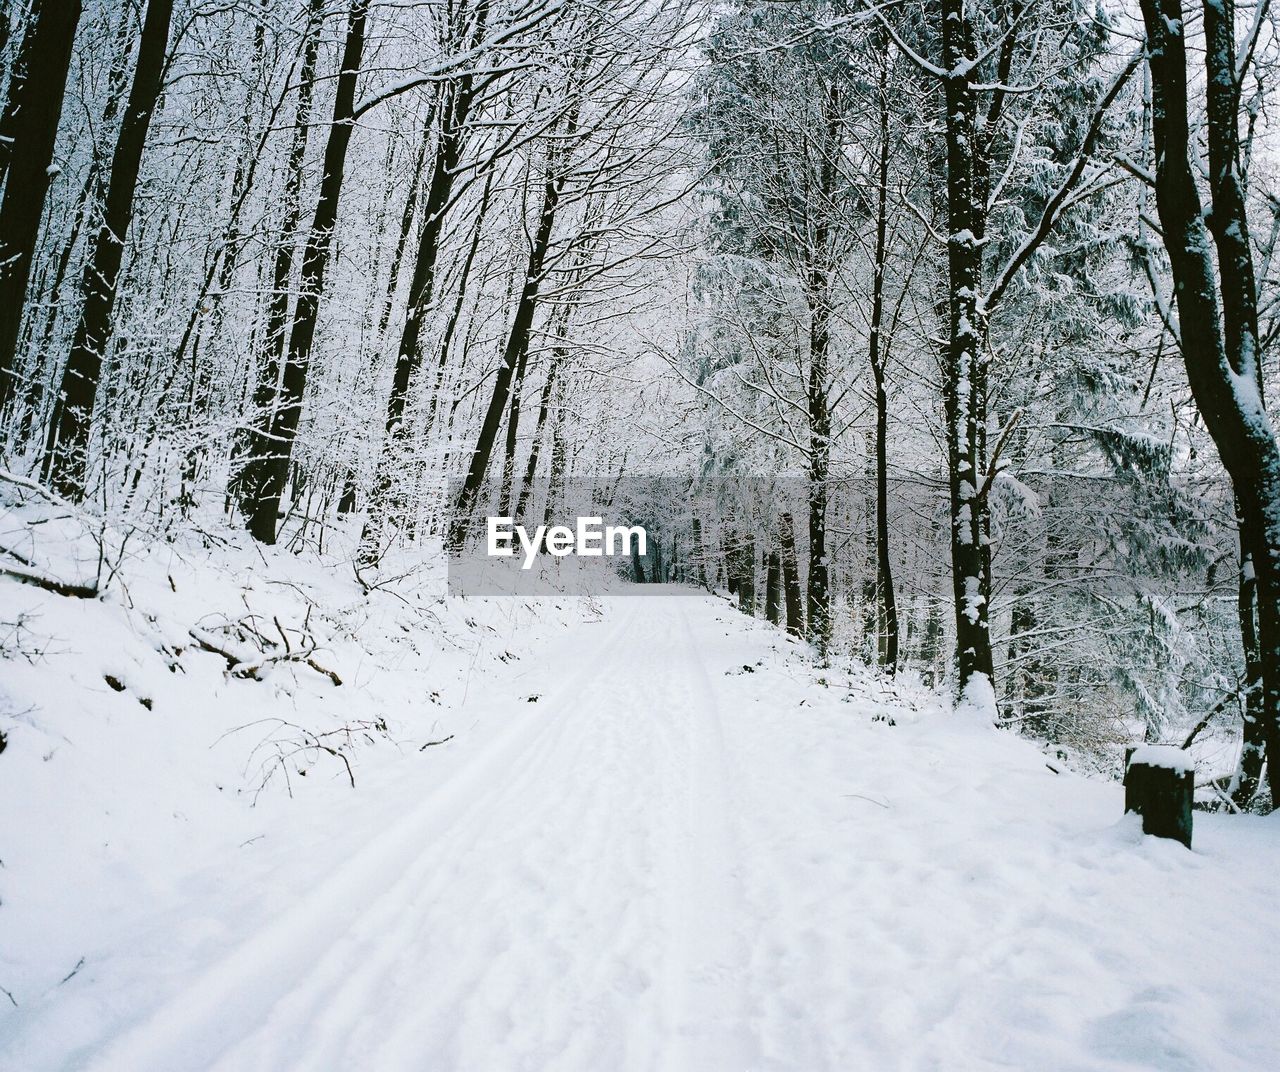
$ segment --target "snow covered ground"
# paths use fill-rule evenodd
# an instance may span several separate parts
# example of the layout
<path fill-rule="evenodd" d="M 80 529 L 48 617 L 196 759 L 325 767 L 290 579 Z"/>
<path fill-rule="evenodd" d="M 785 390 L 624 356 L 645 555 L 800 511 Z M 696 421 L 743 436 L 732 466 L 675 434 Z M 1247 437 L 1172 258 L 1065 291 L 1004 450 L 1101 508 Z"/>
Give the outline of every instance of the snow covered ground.
<path fill-rule="evenodd" d="M 26 651 L 0 663 L 0 725 L 10 742 L 0 759 L 0 987 L 0 1068 L 17 1072 L 87 1068 L 112 1072 L 398 1070 L 668 1072 L 975 1069 L 1262 1070 L 1280 1067 L 1273 988 L 1280 934 L 1274 894 L 1280 839 L 1278 820 L 1196 814 L 1195 851 L 1143 836 L 1121 816 L 1121 786 L 1051 771 L 1035 745 L 954 714 L 929 693 L 812 665 L 794 643 L 709 595 L 589 601 L 444 600 L 412 576 L 367 597 L 349 575 L 285 553 L 258 564 L 231 548 L 198 565 L 154 562 L 110 601 L 87 603 L 0 581 L 7 619 L 28 611 Z M 246 680 L 192 639 L 248 613 L 270 634 L 315 645 L 314 664 L 283 658 Z M 376 724 L 337 755 L 311 748 L 278 763 L 273 757 L 355 719 Z"/>

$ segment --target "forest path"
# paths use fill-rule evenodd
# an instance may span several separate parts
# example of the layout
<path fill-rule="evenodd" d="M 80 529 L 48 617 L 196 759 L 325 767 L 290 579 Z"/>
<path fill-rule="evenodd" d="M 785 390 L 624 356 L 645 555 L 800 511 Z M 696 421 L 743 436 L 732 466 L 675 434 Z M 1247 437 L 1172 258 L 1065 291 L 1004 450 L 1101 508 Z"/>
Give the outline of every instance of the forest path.
<path fill-rule="evenodd" d="M 740 984 L 752 948 L 741 905 L 738 846 L 746 817 L 731 797 L 719 710 L 703 659 L 727 609 L 700 596 L 625 600 L 612 628 L 571 638 L 550 660 L 561 681 L 515 716 L 507 729 L 282 918 L 246 941 L 99 1057 L 93 1067 L 106 1069 L 217 1068 L 230 1072 L 367 1068 L 580 1069 L 747 1067 L 755 1058 Z"/>
<path fill-rule="evenodd" d="M 693 596 L 616 599 L 601 622 L 569 628 L 508 680 L 489 680 L 468 703 L 496 705 L 497 720 L 432 758 L 430 785 L 419 774 L 391 821 L 359 830 L 360 844 L 276 917 L 203 960 L 145 1017 L 65 1066 L 111 1072 L 551 1072 L 682 1072 L 975 1069 L 1258 1069 L 1276 1067 L 1265 994 L 1254 986 L 1280 948 L 1280 923 L 1268 906 L 1274 823 L 1197 819 L 1197 852 L 1138 836 L 1121 821 L 1118 787 L 1049 772 L 1035 747 L 862 677 L 831 688 L 774 628 L 743 618 L 717 598 Z M 1256 944 L 1224 951 L 1214 915 L 1228 906 L 1257 920 Z"/>

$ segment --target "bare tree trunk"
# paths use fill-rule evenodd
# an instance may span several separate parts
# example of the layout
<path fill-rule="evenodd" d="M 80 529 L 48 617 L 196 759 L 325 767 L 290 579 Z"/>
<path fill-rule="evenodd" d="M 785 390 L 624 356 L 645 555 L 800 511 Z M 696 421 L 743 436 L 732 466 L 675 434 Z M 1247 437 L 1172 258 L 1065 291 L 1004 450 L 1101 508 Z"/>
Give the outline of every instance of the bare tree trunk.
<path fill-rule="evenodd" d="M 829 211 L 837 181 L 836 162 L 828 155 L 822 164 L 821 191 L 824 200 L 812 242 L 807 281 L 810 326 L 807 401 L 809 432 L 809 564 L 807 580 L 808 639 L 825 655 L 833 626 L 830 608 L 830 575 L 826 543 L 826 521 L 831 444 L 831 418 L 829 392 L 829 369 L 831 297 L 830 290 L 830 226 L 822 214 Z M 841 117 L 834 84 L 826 104 L 827 143 L 839 146 Z"/>
<path fill-rule="evenodd" d="M 945 78 L 949 294 L 949 340 L 943 357 L 944 409 L 947 432 L 951 514 L 951 551 L 959 696 L 983 703 L 994 696 L 994 671 L 989 629 L 989 577 L 983 552 L 985 497 L 979 494 L 983 464 L 981 438 L 986 422 L 986 391 L 985 318 L 978 302 L 982 281 L 982 246 L 986 209 L 978 163 L 977 98 L 969 75 Z M 943 69 L 950 71 L 971 70 L 976 56 L 970 8 L 961 0 L 942 0 Z"/>
<path fill-rule="evenodd" d="M 827 510 L 831 422 L 829 406 L 827 376 L 829 340 L 826 269 L 816 266 L 811 273 L 810 283 L 811 293 L 819 296 L 810 306 L 811 324 L 808 411 L 810 439 L 809 492 L 809 566 L 807 582 L 808 637 L 820 652 L 825 652 L 832 626 L 830 615 L 829 570 L 826 552 L 826 514 Z"/>
<path fill-rule="evenodd" d="M 780 520 L 780 537 L 786 631 L 793 636 L 803 636 L 805 632 L 794 532 L 794 523 L 790 513 L 784 513 Z"/>
<path fill-rule="evenodd" d="M 884 287 L 887 265 L 888 190 L 891 150 L 889 117 L 887 40 L 881 60 L 878 91 L 880 137 L 872 307 L 869 331 L 869 360 L 874 380 L 876 421 L 875 440 L 875 477 L 876 499 L 875 519 L 876 583 L 879 606 L 878 653 L 880 664 L 891 675 L 896 672 L 899 654 L 899 623 L 892 574 L 889 539 L 887 469 L 887 427 L 888 423 L 886 377 L 889 341 L 884 334 Z"/>
<path fill-rule="evenodd" d="M 782 593 L 781 560 L 778 551 L 770 551 L 767 557 L 765 615 L 768 622 L 776 625 L 780 623 L 782 614 Z"/>
<path fill-rule="evenodd" d="M 514 495 L 518 492 L 514 487 L 515 471 L 515 461 L 518 444 L 518 435 L 524 379 L 527 369 L 529 353 L 526 347 L 519 360 L 510 393 L 501 480 L 499 512 L 504 516 L 509 516 Z"/>
<path fill-rule="evenodd" d="M 755 578 L 756 574 L 755 542 L 749 533 L 740 538 L 740 544 L 737 552 L 739 565 L 738 589 L 739 609 L 748 616 L 755 616 L 756 592 Z"/>
<path fill-rule="evenodd" d="M 554 523 L 562 495 L 568 460 L 567 443 L 564 431 L 565 412 L 561 408 L 555 415 L 552 428 L 552 450 L 547 495 L 544 511 L 543 524 L 549 527 Z"/>
<path fill-rule="evenodd" d="M 140 38 L 133 82 L 121 124 L 111 165 L 102 223 L 97 236 L 94 254 L 83 276 L 84 303 L 61 383 L 60 398 L 51 419 L 46 442 L 45 477 L 60 495 L 78 502 L 86 492 L 89 435 L 103 361 L 112 336 L 112 317 L 125 241 L 134 212 L 134 197 L 149 126 L 160 94 L 173 4 L 172 0 L 149 0 Z"/>
<path fill-rule="evenodd" d="M 1240 172 L 1238 127 L 1239 93 L 1232 4 L 1204 4 L 1208 112 L 1209 178 L 1212 206 L 1208 228 L 1190 161 L 1193 149 L 1188 114 L 1185 20 L 1181 0 L 1142 0 L 1152 84 L 1156 202 L 1175 285 L 1182 351 L 1193 396 L 1233 483 L 1239 506 L 1242 547 L 1252 561 L 1257 587 L 1257 649 L 1263 685 L 1261 714 L 1273 797 L 1276 779 L 1272 769 L 1280 753 L 1280 513 L 1280 451 L 1259 390 L 1256 288 Z M 1217 249 L 1217 277 L 1209 237 L 1210 229 Z"/>
<path fill-rule="evenodd" d="M 68 233 L 57 262 L 49 292 L 49 309 L 36 352 L 38 358 L 48 354 L 56 326 L 66 278 L 83 226 L 95 215 L 102 198 L 101 177 L 104 163 L 101 151 L 97 147 L 89 165 Z M 115 43 L 115 57 L 109 77 L 107 97 L 101 119 L 102 129 L 109 129 L 113 126 L 128 83 L 131 37 L 129 21 L 126 17 L 121 19 Z M 37 420 L 45 391 L 44 377 L 39 375 L 39 383 L 28 383 L 18 440 L 25 443 L 31 435 L 31 427 Z"/>
<path fill-rule="evenodd" d="M 262 490 L 246 512 L 249 532 L 261 543 L 275 544 L 280 501 L 288 476 L 294 442 L 303 407 L 307 377 L 343 179 L 347 153 L 354 125 L 355 89 L 362 61 L 369 0 L 352 0 L 336 93 L 334 111 L 325 151 L 322 177 L 315 214 L 303 254 L 300 291 L 297 299 L 281 386 L 269 430 L 266 456 L 260 459 L 261 476 L 254 481 Z"/>
<path fill-rule="evenodd" d="M 426 153 L 433 140 L 437 97 L 433 101 L 429 117 L 422 130 L 418 151 L 410 175 L 409 190 L 402 212 L 398 235 L 389 270 L 387 289 L 377 328 L 376 337 L 380 342 L 387 332 L 395 304 L 395 298 L 408 241 L 413 228 L 426 160 Z"/>
<path fill-rule="evenodd" d="M 495 379 L 493 389 L 462 488 L 458 496 L 450 523 L 449 545 L 457 548 L 464 542 L 470 513 L 476 502 L 509 400 L 512 382 L 519 366 L 527 354 L 543 271 L 564 179 L 549 169 L 543 185 L 543 197 L 536 231 L 531 242 L 520 296 Z"/>
<path fill-rule="evenodd" d="M 701 523 L 699 517 L 693 517 L 692 523 L 691 546 L 688 558 L 692 563 L 692 575 L 694 583 L 700 587 L 704 587 L 708 584 L 705 574 Z"/>
<path fill-rule="evenodd" d="M 272 277 L 266 312 L 265 330 L 259 341 L 261 348 L 257 358 L 257 375 L 252 400 L 252 426 L 237 440 L 232 461 L 244 459 L 240 473 L 233 472 L 232 480 L 241 511 L 247 518 L 264 492 L 265 464 L 271 453 L 270 433 L 278 391 L 288 318 L 289 286 L 302 214 L 301 195 L 318 56 L 319 34 L 323 13 L 323 0 L 313 0 L 308 11 L 292 142 L 290 148 L 282 197 L 284 212 L 272 265 Z"/>
<path fill-rule="evenodd" d="M 410 390 L 421 364 L 421 332 L 435 292 L 436 267 L 446 216 L 453 194 L 458 165 L 466 142 L 469 118 L 476 91 L 475 78 L 468 73 L 442 88 L 439 108 L 440 126 L 423 213 L 424 217 L 409 290 L 406 317 L 401 336 L 387 410 L 384 439 L 359 552 L 362 564 L 372 565 L 378 557 L 382 532 L 391 506 L 397 450 L 403 441 L 403 421 Z M 474 46 L 483 38 L 488 9 L 487 2 L 477 7 L 477 22 L 470 40 Z M 472 251 L 479 240 L 480 224 L 477 220 Z M 458 297 L 460 313 L 465 277 Z M 440 375 L 445 370 L 442 357 Z M 470 269 L 470 256 L 464 269 Z M 489 195 L 486 187 L 485 206 Z"/>
<path fill-rule="evenodd" d="M 51 167 L 55 141 L 63 104 L 74 39 L 82 8 L 80 0 L 34 0 L 10 81 L 8 98 L 0 124 L 0 179 L 5 181 L 3 200 L 0 204 L 0 419 L 15 395 L 17 348 L 35 247 L 47 190 L 56 172 Z"/>
<path fill-rule="evenodd" d="M 545 427 L 551 407 L 551 401 L 556 380 L 561 351 L 553 351 L 552 361 L 548 369 L 540 396 L 539 407 L 533 438 L 513 516 L 519 522 L 524 516 L 533 490 Z"/>
<path fill-rule="evenodd" d="M 1266 751 L 1266 733 L 1267 717 L 1258 630 L 1257 582 L 1253 561 L 1253 551 L 1246 543 L 1247 522 L 1243 517 L 1237 500 L 1237 515 L 1240 532 L 1240 562 L 1238 586 L 1238 611 L 1244 660 L 1243 740 L 1237 775 L 1232 790 L 1233 803 L 1243 808 L 1251 802 L 1259 788 Z"/>

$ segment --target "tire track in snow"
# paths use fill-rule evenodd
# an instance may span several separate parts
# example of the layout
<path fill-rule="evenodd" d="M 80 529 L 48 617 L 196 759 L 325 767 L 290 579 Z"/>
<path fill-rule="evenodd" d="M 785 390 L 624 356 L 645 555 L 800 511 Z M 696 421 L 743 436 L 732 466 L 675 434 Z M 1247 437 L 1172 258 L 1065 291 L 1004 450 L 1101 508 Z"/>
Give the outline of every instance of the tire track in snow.
<path fill-rule="evenodd" d="M 430 835 L 479 797 L 491 796 L 501 785 L 501 773 L 563 726 L 569 707 L 564 701 L 611 661 L 609 657 L 629 632 L 632 610 L 554 694 L 543 701 L 554 714 L 546 721 L 530 718 L 515 723 L 466 765 L 459 768 L 396 825 L 375 836 L 361 852 L 302 901 L 294 905 L 203 972 L 189 988 L 133 1026 L 85 1066 L 93 1072 L 137 1072 L 142 1069 L 163 1069 L 167 1072 L 212 1068 L 223 1054 L 259 1031 L 280 1005 L 325 960 L 346 964 L 362 950 L 351 940 L 334 945 L 333 938 L 366 915 L 383 920 L 403 907 L 402 893 L 412 880 L 438 863 L 439 845 Z M 390 889 L 381 889 L 388 871 L 401 874 Z M 413 863 L 403 872 L 399 864 L 407 858 Z M 267 1065 L 274 1071 L 293 1065 Z"/>
<path fill-rule="evenodd" d="M 683 901 L 676 938 L 682 948 L 669 1002 L 675 1018 L 668 1051 L 658 1068 L 675 1072 L 715 1072 L 756 1068 L 759 1058 L 746 1001 L 750 946 L 740 927 L 746 918 L 742 894 L 741 854 L 730 818 L 731 789 L 720 711 L 699 642 L 684 606 L 679 606 L 680 627 L 685 639 L 682 651 L 688 763 L 685 809 Z"/>

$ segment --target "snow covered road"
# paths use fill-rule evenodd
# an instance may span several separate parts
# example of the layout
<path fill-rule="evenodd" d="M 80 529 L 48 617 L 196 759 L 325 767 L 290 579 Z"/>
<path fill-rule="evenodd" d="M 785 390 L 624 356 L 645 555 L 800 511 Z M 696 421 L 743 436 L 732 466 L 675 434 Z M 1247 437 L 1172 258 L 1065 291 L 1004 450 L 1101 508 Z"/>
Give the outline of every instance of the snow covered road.
<path fill-rule="evenodd" d="M 203 961 L 175 975 L 150 1008 L 116 1008 L 98 1044 L 59 1050 L 56 1002 L 5 1044 L 0 1024 L 0 1067 L 25 1072 L 66 1067 L 118 1072 L 319 1072 L 357 1069 L 378 1072 L 681 1072 L 974 1069 L 1266 1069 L 1280 1066 L 1270 995 L 1255 989 L 1280 952 L 1280 925 L 1271 895 L 1279 828 L 1271 819 L 1198 817 L 1196 853 L 1139 836 L 1120 819 L 1120 788 L 1050 771 L 1031 744 L 889 692 L 869 678 L 828 685 L 778 632 L 707 597 L 616 599 L 601 622 L 574 628 L 539 652 L 538 666 L 489 683 L 487 712 L 473 735 L 433 754 L 433 782 L 401 783 L 385 819 L 339 835 L 341 862 L 315 875 L 285 909 L 212 943 Z M 1257 941 L 1229 948 L 1217 939 L 1224 911 L 1254 919 Z M 111 978 L 76 980 L 83 1001 Z M 300 851 L 278 863 L 307 873 Z"/>

